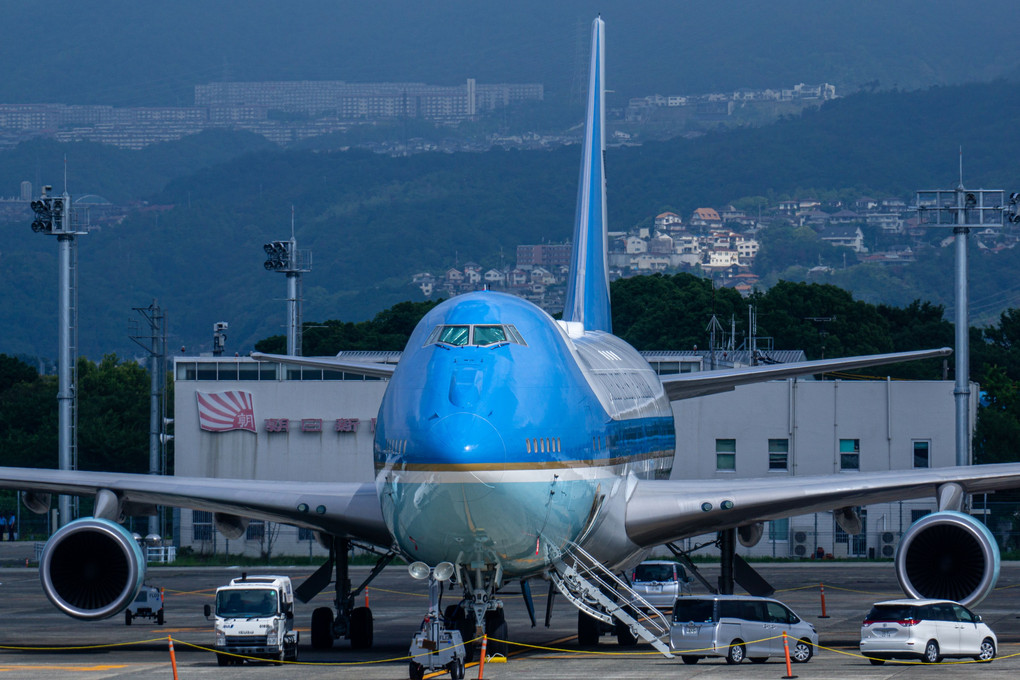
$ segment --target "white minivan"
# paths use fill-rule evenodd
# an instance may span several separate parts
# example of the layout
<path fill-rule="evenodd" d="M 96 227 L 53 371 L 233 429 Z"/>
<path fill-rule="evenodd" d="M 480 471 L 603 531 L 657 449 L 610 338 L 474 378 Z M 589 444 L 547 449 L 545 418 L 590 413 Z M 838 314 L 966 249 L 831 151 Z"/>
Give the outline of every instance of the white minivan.
<path fill-rule="evenodd" d="M 997 638 L 981 618 L 959 603 L 944 600 L 922 599 L 899 599 L 875 603 L 862 623 L 860 647 L 862 655 L 867 656 L 873 665 L 879 665 L 892 658 L 913 658 L 935 664 L 945 657 L 970 657 L 978 661 L 989 662 L 996 656 Z"/>
<path fill-rule="evenodd" d="M 727 595 L 700 595 L 678 598 L 674 604 L 670 637 L 671 649 L 681 655 L 684 664 L 693 664 L 705 657 L 724 657 L 729 664 L 739 663 L 746 658 L 755 663 L 763 663 L 771 657 L 785 656 L 783 635 L 786 631 L 791 660 L 800 663 L 809 661 L 818 642 L 817 631 L 813 625 L 804 621 L 784 604 L 774 599 L 749 596 Z"/>

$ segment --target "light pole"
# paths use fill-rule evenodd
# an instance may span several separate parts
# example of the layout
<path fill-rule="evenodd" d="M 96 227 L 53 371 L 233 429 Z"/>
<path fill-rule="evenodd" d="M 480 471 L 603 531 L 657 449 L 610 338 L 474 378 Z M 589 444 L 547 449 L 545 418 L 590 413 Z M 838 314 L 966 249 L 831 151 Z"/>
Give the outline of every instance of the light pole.
<path fill-rule="evenodd" d="M 71 209 L 71 199 L 66 190 L 59 196 L 48 195 L 52 188 L 48 185 L 43 187 L 41 197 L 30 204 L 36 216 L 31 226 L 34 232 L 56 236 L 58 241 L 58 396 L 58 467 L 62 470 L 73 470 L 77 464 L 76 430 L 77 412 L 77 374 L 76 370 L 77 320 L 77 243 L 75 237 L 88 232 L 76 230 Z M 58 498 L 58 528 L 71 521 L 71 496 L 61 494 Z"/>

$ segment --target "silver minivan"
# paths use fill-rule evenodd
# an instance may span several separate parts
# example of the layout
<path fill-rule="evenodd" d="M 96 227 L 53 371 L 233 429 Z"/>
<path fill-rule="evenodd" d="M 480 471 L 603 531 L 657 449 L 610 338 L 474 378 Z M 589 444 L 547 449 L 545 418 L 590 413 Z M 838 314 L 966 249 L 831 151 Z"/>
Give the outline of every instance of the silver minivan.
<path fill-rule="evenodd" d="M 724 657 L 729 664 L 740 663 L 746 658 L 755 663 L 763 663 L 770 657 L 784 656 L 783 631 L 787 633 L 791 660 L 800 663 L 809 661 L 818 642 L 817 631 L 813 625 L 804 621 L 785 605 L 774 599 L 749 596 L 727 595 L 701 595 L 678 598 L 674 604 L 670 637 L 670 648 L 680 655 L 684 663 L 693 664 L 703 657 Z"/>

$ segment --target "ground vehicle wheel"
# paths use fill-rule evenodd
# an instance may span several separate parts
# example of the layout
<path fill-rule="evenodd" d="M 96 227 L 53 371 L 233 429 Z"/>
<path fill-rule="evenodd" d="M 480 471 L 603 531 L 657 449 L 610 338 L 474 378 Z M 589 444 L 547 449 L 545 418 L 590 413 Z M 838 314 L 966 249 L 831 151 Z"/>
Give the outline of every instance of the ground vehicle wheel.
<path fill-rule="evenodd" d="M 125 624 L 127 625 L 131 625 L 132 621 L 132 616 L 130 611 L 129 610 L 125 610 Z"/>
<path fill-rule="evenodd" d="M 333 643 L 333 633 L 332 629 L 333 617 L 333 613 L 331 609 L 327 607 L 320 607 L 313 611 L 311 622 L 311 640 L 313 649 L 328 649 L 332 647 Z"/>
<path fill-rule="evenodd" d="M 353 610 L 351 614 L 350 627 L 350 638 L 352 649 L 368 649 L 372 647 L 373 641 L 373 617 L 371 611 L 368 607 L 358 607 Z"/>
<path fill-rule="evenodd" d="M 790 651 L 791 660 L 797 663 L 806 663 L 812 658 L 813 652 L 813 648 L 807 640 L 800 639 L 802 640 L 797 640 Z"/>
<path fill-rule="evenodd" d="M 926 663 L 938 663 L 941 659 L 939 652 L 939 644 L 934 640 L 929 640 L 926 646 L 921 660 Z"/>
<path fill-rule="evenodd" d="M 163 625 L 164 623 L 164 611 L 165 610 L 161 609 L 157 612 L 156 620 L 158 625 Z"/>
<path fill-rule="evenodd" d="M 464 664 L 462 660 L 458 658 L 448 664 L 447 668 L 450 674 L 450 680 L 463 680 L 465 673 Z"/>
<path fill-rule="evenodd" d="M 598 646 L 599 642 L 600 632 L 599 628 L 600 622 L 582 611 L 578 611 L 578 644 L 582 647 L 593 647 Z"/>
<path fill-rule="evenodd" d="M 745 648 L 742 640 L 737 639 L 732 642 L 727 654 L 726 660 L 728 664 L 739 664 L 745 657 Z"/>
<path fill-rule="evenodd" d="M 485 617 L 485 631 L 488 637 L 487 648 L 487 653 L 494 655 L 498 654 L 505 657 L 508 652 L 508 644 L 505 642 L 508 638 L 508 629 L 502 608 L 486 612 Z"/>
<path fill-rule="evenodd" d="M 423 665 L 413 660 L 409 661 L 409 674 L 410 680 L 423 680 L 425 672 Z"/>
<path fill-rule="evenodd" d="M 217 662 L 219 666 L 227 666 L 232 664 L 233 659 L 223 654 L 216 654 Z"/>
<path fill-rule="evenodd" d="M 885 659 L 872 657 L 868 657 L 869 661 L 872 665 L 882 665 L 885 663 Z"/>
<path fill-rule="evenodd" d="M 750 658 L 748 660 L 752 663 L 758 664 L 762 664 L 766 662 L 767 661 L 767 657 L 748 657 Z"/>
<path fill-rule="evenodd" d="M 682 655 L 681 658 L 684 664 L 691 665 L 697 664 L 701 657 L 689 655 Z"/>
<path fill-rule="evenodd" d="M 298 647 L 296 643 L 284 657 L 286 661 L 297 662 L 298 660 Z"/>
<path fill-rule="evenodd" d="M 985 638 L 981 644 L 979 654 L 973 658 L 978 661 L 983 662 L 990 662 L 996 655 L 995 643 L 989 638 Z"/>

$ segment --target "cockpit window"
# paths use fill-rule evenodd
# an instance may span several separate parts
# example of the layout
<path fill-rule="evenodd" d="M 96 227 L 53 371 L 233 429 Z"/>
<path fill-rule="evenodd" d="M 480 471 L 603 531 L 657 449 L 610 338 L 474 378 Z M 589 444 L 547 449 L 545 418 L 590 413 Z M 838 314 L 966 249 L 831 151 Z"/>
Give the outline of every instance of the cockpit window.
<path fill-rule="evenodd" d="M 469 326 L 444 326 L 438 339 L 439 342 L 455 346 L 460 346 L 467 345 L 469 341 Z"/>
<path fill-rule="evenodd" d="M 485 346 L 508 341 L 503 326 L 493 326 L 475 326 L 473 333 L 473 345 Z"/>
<path fill-rule="evenodd" d="M 464 346 L 469 345 L 487 347 L 509 343 L 527 346 L 522 336 L 513 325 L 504 325 L 487 324 L 483 325 L 460 325 L 438 326 L 432 329 L 424 342 L 424 347 L 436 343 L 451 346 Z"/>

